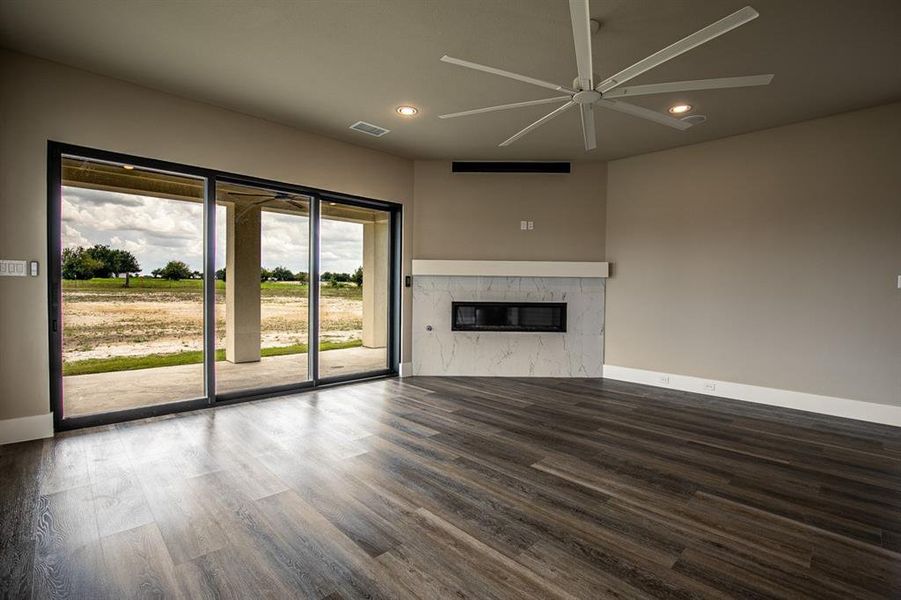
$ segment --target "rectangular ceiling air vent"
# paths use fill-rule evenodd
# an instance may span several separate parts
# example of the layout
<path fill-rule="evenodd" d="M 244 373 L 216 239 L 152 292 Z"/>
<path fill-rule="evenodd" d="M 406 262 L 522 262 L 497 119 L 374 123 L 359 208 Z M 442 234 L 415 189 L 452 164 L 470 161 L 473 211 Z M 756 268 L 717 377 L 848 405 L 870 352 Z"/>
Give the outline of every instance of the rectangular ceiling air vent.
<path fill-rule="evenodd" d="M 567 174 L 571 172 L 571 162 L 546 162 L 522 161 L 518 162 L 502 161 L 452 161 L 452 173 L 563 173 Z"/>
<path fill-rule="evenodd" d="M 350 129 L 357 131 L 376 137 L 380 137 L 390 132 L 391 131 L 373 124 L 362 121 L 359 121 L 350 126 Z"/>

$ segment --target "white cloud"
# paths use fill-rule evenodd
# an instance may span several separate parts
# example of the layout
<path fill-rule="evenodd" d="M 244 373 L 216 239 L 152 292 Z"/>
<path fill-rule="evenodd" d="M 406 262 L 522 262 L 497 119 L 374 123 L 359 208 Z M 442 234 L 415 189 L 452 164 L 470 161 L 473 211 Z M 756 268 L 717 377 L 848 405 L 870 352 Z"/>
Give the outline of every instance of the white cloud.
<path fill-rule="evenodd" d="M 63 187 L 62 210 L 62 234 L 64 247 L 82 245 L 106 244 L 133 252 L 146 274 L 171 260 L 182 260 L 195 270 L 202 270 L 203 256 L 203 212 L 201 203 L 70 187 Z M 308 270 L 308 218 L 264 211 L 262 218 L 261 245 L 263 267 L 284 266 L 295 272 Z M 323 220 L 321 230 L 321 270 L 326 271 L 351 272 L 362 264 L 362 225 L 343 221 Z M 225 210 L 216 210 L 217 239 L 216 258 L 217 269 L 225 265 Z"/>

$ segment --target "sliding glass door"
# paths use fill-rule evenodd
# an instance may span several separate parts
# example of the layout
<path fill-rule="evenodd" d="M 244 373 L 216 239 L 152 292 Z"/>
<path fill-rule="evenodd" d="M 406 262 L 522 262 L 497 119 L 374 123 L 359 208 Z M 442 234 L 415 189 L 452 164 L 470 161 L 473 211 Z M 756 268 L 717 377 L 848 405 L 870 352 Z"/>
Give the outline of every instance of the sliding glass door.
<path fill-rule="evenodd" d="M 60 245 L 58 285 L 61 317 L 57 322 L 61 340 L 61 380 L 65 416 L 73 417 L 135 409 L 204 397 L 204 323 L 202 273 L 204 253 L 203 220 L 204 179 L 178 174 L 68 156 L 61 161 Z"/>
<path fill-rule="evenodd" d="M 218 181 L 216 191 L 216 391 L 219 395 L 300 384 L 312 379 L 308 350 L 310 341 L 310 250 L 311 228 L 310 209 L 313 199 L 308 195 Z"/>
<path fill-rule="evenodd" d="M 320 266 L 319 374 L 320 378 L 340 378 L 388 369 L 391 268 L 391 213 L 387 211 L 324 201 L 321 209 L 320 230 Z"/>
<path fill-rule="evenodd" d="M 51 369 L 51 396 L 58 429 L 122 420 L 249 398 L 343 380 L 396 373 L 398 358 L 399 207 L 392 204 L 153 160 L 50 143 L 48 207 Z"/>

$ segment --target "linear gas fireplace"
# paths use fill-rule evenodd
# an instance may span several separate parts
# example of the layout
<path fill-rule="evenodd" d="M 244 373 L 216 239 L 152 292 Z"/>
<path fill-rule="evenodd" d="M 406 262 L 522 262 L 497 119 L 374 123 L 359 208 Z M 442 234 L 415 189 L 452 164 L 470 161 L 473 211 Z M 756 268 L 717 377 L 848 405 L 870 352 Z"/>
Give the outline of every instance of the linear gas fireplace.
<path fill-rule="evenodd" d="M 452 331 L 493 331 L 516 332 L 566 332 L 566 303 L 548 302 L 452 302 Z"/>

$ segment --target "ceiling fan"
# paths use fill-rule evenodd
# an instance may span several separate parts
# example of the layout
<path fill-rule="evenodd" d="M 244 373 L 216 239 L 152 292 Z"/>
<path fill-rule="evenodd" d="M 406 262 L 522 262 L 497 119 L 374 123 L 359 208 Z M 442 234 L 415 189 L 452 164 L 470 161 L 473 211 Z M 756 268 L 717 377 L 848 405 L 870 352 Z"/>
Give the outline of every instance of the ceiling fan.
<path fill-rule="evenodd" d="M 623 102 L 618 99 L 636 96 L 687 91 L 768 85 L 774 74 L 683 81 L 621 87 L 628 81 L 661 64 L 732 30 L 756 18 L 760 14 L 748 5 L 597 83 L 593 72 L 591 44 L 592 23 L 589 12 L 589 0 L 569 0 L 578 75 L 574 80 L 571 88 L 496 68 L 444 55 L 440 61 L 516 80 L 566 94 L 548 98 L 480 108 L 438 116 L 445 119 L 538 105 L 564 102 L 564 104 L 500 143 L 501 147 L 507 146 L 569 110 L 578 107 L 580 111 L 585 151 L 595 150 L 597 144 L 593 108 L 597 107 L 617 111 L 682 130 L 689 129 L 691 123 L 646 108 Z"/>
<path fill-rule="evenodd" d="M 258 200 L 251 202 L 238 213 L 238 219 L 242 220 L 245 215 L 254 208 L 275 201 L 281 201 L 301 211 L 307 211 L 309 206 L 298 199 L 303 196 L 280 191 L 273 191 L 269 193 L 256 193 L 225 190 L 225 193 L 232 196 L 241 196 L 253 198 L 258 198 Z"/>
<path fill-rule="evenodd" d="M 242 192 L 226 190 L 226 194 L 237 196 L 243 196 L 263 198 L 267 201 L 274 200 L 293 200 L 297 198 L 297 195 L 279 191 L 274 191 L 270 193 L 256 193 Z"/>

